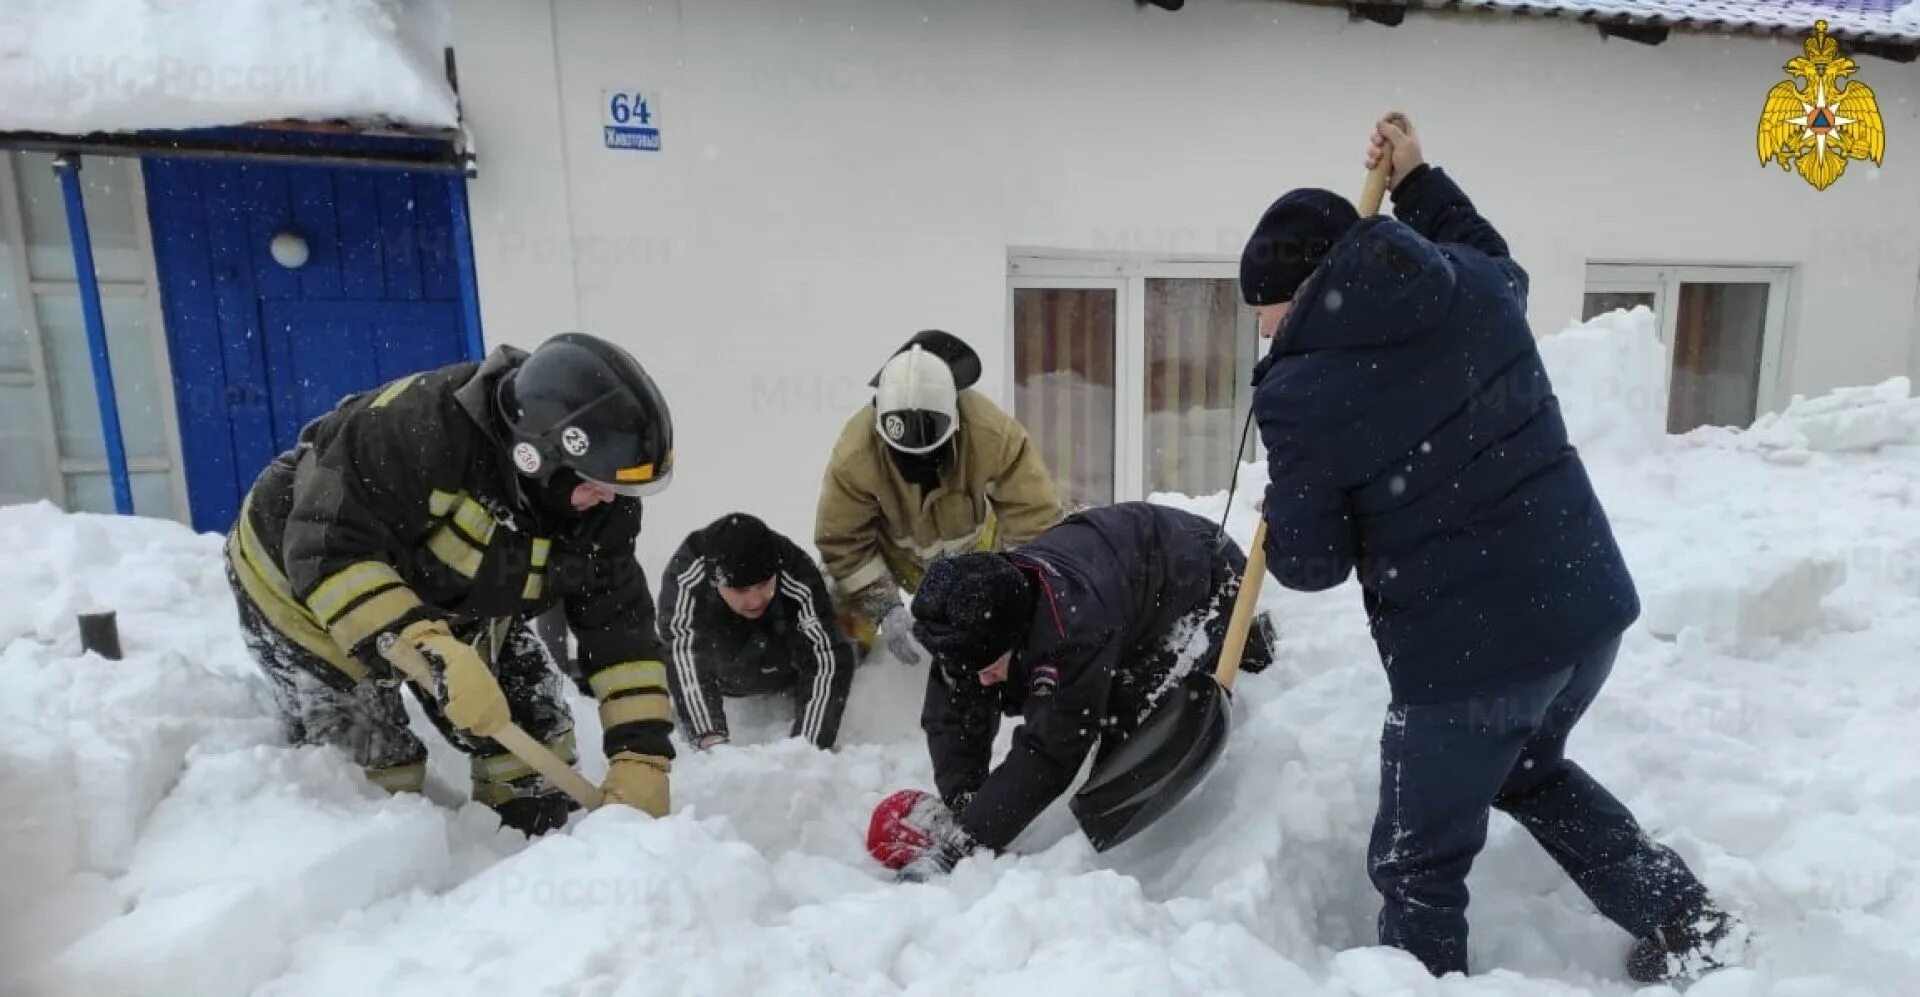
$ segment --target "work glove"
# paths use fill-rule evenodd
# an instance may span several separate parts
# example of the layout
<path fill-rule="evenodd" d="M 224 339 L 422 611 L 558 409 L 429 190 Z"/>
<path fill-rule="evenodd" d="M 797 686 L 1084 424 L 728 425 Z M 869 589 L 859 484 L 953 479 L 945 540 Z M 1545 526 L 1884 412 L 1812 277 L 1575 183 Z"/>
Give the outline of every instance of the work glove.
<path fill-rule="evenodd" d="M 663 758 L 630 752 L 619 752 L 612 757 L 602 789 L 606 801 L 620 803 L 637 808 L 658 819 L 666 816 L 670 806 L 669 777 L 670 763 Z"/>
<path fill-rule="evenodd" d="M 877 806 L 870 821 L 867 844 L 869 853 L 889 869 L 896 870 L 896 882 L 924 882 L 933 877 L 951 872 L 958 862 L 976 849 L 976 843 L 958 824 L 952 811 L 934 795 L 917 790 L 903 790 L 890 795 Z"/>
<path fill-rule="evenodd" d="M 934 823 L 932 833 L 933 843 L 898 872 L 895 881 L 902 883 L 923 883 L 935 877 L 949 874 L 961 860 L 974 852 L 977 845 L 968 833 L 958 825 L 951 812 L 942 807 L 940 812 L 945 816 Z"/>
<path fill-rule="evenodd" d="M 475 649 L 453 636 L 443 620 L 427 619 L 412 623 L 401 631 L 399 637 L 417 648 L 427 660 L 434 688 L 430 690 L 447 719 L 456 727 L 481 737 L 489 737 L 505 728 L 511 721 L 508 702 L 497 680 Z"/>
<path fill-rule="evenodd" d="M 912 631 L 913 619 L 905 603 L 896 602 L 886 613 L 881 622 L 880 628 L 890 653 L 905 665 L 918 665 L 927 653 L 914 637 Z"/>

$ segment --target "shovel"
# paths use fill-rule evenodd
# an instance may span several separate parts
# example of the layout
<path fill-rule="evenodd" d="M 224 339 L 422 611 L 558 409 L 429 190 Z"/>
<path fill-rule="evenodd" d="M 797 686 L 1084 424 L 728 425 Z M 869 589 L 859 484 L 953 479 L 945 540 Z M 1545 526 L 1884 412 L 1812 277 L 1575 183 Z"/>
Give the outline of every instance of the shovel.
<path fill-rule="evenodd" d="M 1215 671 L 1188 673 L 1181 688 L 1166 697 L 1132 735 L 1100 751 L 1087 780 L 1068 805 L 1096 851 L 1103 852 L 1129 839 L 1176 807 L 1202 782 L 1223 751 L 1231 726 L 1231 694 L 1266 572 L 1266 520 L 1259 519 Z M 1385 155 L 1368 175 L 1358 208 L 1363 217 L 1376 214 L 1383 199 L 1390 157 Z"/>
<path fill-rule="evenodd" d="M 590 810 L 598 808 L 603 801 L 602 791 L 544 745 L 515 724 L 510 722 L 504 728 L 491 734 L 490 738 L 564 791 L 584 808 Z M 422 652 L 414 644 L 395 639 L 382 642 L 379 649 L 382 656 L 424 689 L 434 689 L 430 666 Z"/>

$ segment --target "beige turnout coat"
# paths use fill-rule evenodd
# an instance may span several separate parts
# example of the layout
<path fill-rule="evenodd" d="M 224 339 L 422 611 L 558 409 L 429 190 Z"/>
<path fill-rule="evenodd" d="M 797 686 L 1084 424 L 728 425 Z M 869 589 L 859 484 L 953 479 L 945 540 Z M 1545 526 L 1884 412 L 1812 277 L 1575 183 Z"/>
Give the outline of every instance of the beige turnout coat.
<path fill-rule="evenodd" d="M 875 429 L 872 407 L 864 407 L 848 420 L 833 449 L 817 508 L 815 541 L 842 606 L 871 623 L 897 599 L 896 586 L 915 592 L 927 565 L 940 556 L 976 550 L 1008 549 L 1025 543 L 1058 522 L 1064 514 L 1051 478 L 1022 425 L 979 392 L 968 388 L 958 393 L 959 426 L 956 435 L 956 455 L 942 476 L 940 486 L 922 499 L 920 488 L 903 478 Z"/>

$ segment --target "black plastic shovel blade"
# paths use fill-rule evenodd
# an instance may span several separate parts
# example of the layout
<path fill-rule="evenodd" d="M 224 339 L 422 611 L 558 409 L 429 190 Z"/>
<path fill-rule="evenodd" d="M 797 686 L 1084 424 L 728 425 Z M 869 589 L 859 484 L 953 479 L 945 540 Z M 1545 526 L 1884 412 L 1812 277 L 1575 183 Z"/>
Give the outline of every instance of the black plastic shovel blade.
<path fill-rule="evenodd" d="M 1207 671 L 1188 674 L 1180 691 L 1167 697 L 1130 737 L 1097 756 L 1090 776 L 1070 802 L 1070 809 L 1096 850 L 1103 852 L 1140 832 L 1178 805 L 1199 784 L 1218 759 L 1230 731 L 1231 697 Z"/>

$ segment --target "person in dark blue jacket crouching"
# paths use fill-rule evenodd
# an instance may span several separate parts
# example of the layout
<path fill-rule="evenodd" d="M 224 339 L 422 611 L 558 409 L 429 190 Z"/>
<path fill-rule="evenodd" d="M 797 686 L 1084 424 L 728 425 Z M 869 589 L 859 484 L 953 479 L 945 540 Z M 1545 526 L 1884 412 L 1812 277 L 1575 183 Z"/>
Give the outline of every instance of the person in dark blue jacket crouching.
<path fill-rule="evenodd" d="M 1392 692 L 1381 742 L 1381 792 L 1369 854 L 1371 878 L 1384 900 L 1377 924 L 1381 942 L 1411 952 L 1437 975 L 1467 971 L 1467 872 L 1485 840 L 1491 807 L 1519 820 L 1603 913 L 1634 936 L 1628 972 L 1642 982 L 1686 978 L 1732 960 L 1745 934 L 1673 851 L 1647 838 L 1628 809 L 1564 754 L 1565 741 L 1608 677 L 1623 633 L 1641 611 L 1634 584 L 1564 422 L 1525 316 L 1528 279 L 1500 236 L 1445 173 L 1424 163 L 1410 121 L 1395 113 L 1378 123 L 1367 154 L 1369 169 L 1387 154 L 1396 217 L 1361 219 L 1348 201 L 1326 190 L 1295 189 L 1262 216 L 1242 256 L 1240 287 L 1274 346 L 1256 369 L 1254 404 L 1272 475 L 1263 502 L 1269 572 L 1289 589 L 1324 591 L 1355 573 Z"/>
<path fill-rule="evenodd" d="M 1074 513 L 1013 552 L 958 554 L 933 561 L 912 603 L 914 635 L 932 656 L 921 718 L 939 792 L 901 876 L 916 880 L 946 873 L 976 849 L 1001 851 L 1073 783 L 1089 752 L 1106 753 L 1125 741 L 1192 670 L 1212 671 L 1217 664 L 1246 567 L 1243 550 L 1213 522 L 1187 511 L 1145 502 L 1123 502 Z M 1259 615 L 1247 637 L 1240 668 L 1249 674 L 1265 670 L 1274 659 L 1276 635 L 1265 614 Z M 1022 717 L 1005 758 L 991 764 L 1002 717 Z"/>

